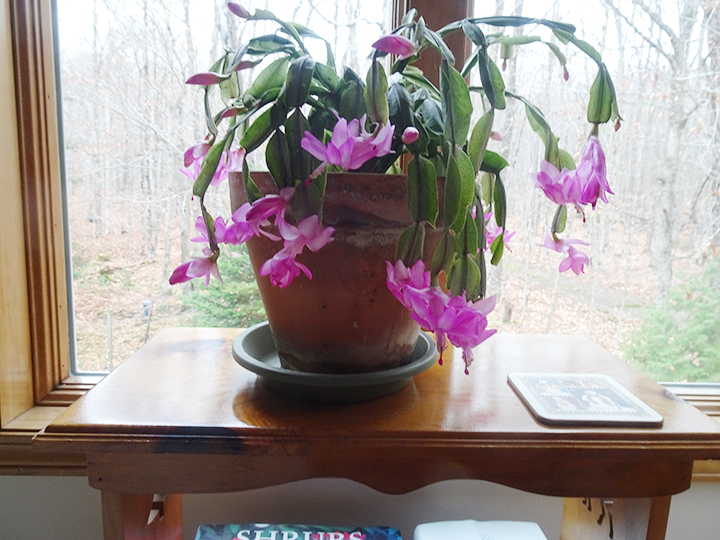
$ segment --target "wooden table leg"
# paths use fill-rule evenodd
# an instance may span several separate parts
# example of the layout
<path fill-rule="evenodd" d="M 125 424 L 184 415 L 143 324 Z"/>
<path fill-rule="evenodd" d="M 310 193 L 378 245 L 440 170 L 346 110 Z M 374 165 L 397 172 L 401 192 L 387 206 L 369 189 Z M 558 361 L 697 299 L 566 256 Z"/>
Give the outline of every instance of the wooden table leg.
<path fill-rule="evenodd" d="M 161 510 L 152 522 L 148 524 L 149 515 L 154 506 L 152 494 L 127 494 L 108 491 L 102 491 L 102 504 L 104 540 L 182 540 L 182 495 L 168 495 L 162 503 L 162 507 L 155 502 L 156 509 Z"/>
<path fill-rule="evenodd" d="M 560 540 L 664 540 L 666 531 L 671 499 L 670 495 L 665 497 L 645 498 L 602 499 L 595 498 L 577 499 L 565 498 Z"/>

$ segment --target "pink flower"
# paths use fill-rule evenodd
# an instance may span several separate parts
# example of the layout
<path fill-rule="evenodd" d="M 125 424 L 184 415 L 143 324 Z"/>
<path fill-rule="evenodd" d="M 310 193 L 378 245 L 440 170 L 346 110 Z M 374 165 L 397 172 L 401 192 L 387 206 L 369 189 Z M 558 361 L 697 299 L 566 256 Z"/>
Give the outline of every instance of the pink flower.
<path fill-rule="evenodd" d="M 387 285 L 391 292 L 406 308 L 410 309 L 409 305 L 403 297 L 403 291 L 406 286 L 415 289 L 424 289 L 430 287 L 431 280 L 429 271 L 425 273 L 424 264 L 420 259 L 409 270 L 400 259 L 394 265 L 386 260 L 387 280 Z"/>
<path fill-rule="evenodd" d="M 392 34 L 380 38 L 372 45 L 375 49 L 395 55 L 402 59 L 407 58 L 415 54 L 415 46 L 413 42 L 403 36 L 396 34 Z"/>
<path fill-rule="evenodd" d="M 375 136 L 365 131 L 364 126 L 366 115 L 359 119 L 353 119 L 348 123 L 346 119 L 339 117 L 330 140 L 326 146 L 311 133 L 307 130 L 301 142 L 302 148 L 315 157 L 323 162 L 312 175 L 317 175 L 329 164 L 335 165 L 347 170 L 357 169 L 370 159 L 378 156 L 382 156 L 390 153 L 394 126 L 388 125 L 381 127 Z M 360 133 L 361 123 L 364 131 Z"/>
<path fill-rule="evenodd" d="M 208 142 L 203 142 L 195 145 L 191 147 L 185 152 L 184 157 L 184 166 L 189 167 L 195 161 L 204 157 L 212 146 Z"/>
<path fill-rule="evenodd" d="M 259 272 L 260 276 L 269 276 L 273 285 L 282 288 L 286 288 L 301 271 L 310 279 L 312 279 L 312 275 L 309 269 L 304 265 L 295 260 L 294 256 L 288 250 L 282 249 L 262 265 Z"/>
<path fill-rule="evenodd" d="M 547 234 L 543 246 L 554 251 L 561 253 L 567 253 L 567 258 L 562 261 L 559 267 L 559 272 L 564 272 L 570 269 L 577 275 L 584 272 L 584 267 L 589 264 L 589 259 L 588 255 L 579 251 L 574 245 L 589 245 L 588 243 L 578 239 L 559 239 L 556 241 L 551 234 Z"/>
<path fill-rule="evenodd" d="M 215 186 L 227 179 L 229 171 L 241 171 L 242 161 L 245 151 L 238 146 L 233 146 L 228 150 L 224 150 L 221 155 L 220 161 L 211 181 L 211 185 Z M 202 153 L 203 148 L 194 149 L 201 146 L 199 144 L 185 152 L 184 158 L 185 168 L 180 168 L 180 171 L 189 178 L 195 182 L 202 168 L 203 159 L 210 147 Z"/>
<path fill-rule="evenodd" d="M 218 243 L 234 243 L 234 234 L 228 230 L 225 220 L 221 215 L 214 220 L 215 230 L 215 238 Z M 192 238 L 191 241 L 196 242 L 207 242 L 209 241 L 207 229 L 205 222 L 202 216 L 198 216 L 195 227 L 200 233 L 199 237 Z"/>
<path fill-rule="evenodd" d="M 441 322 L 445 328 L 448 338 L 452 344 L 463 349 L 463 359 L 465 363 L 465 371 L 469 374 L 469 367 L 473 361 L 474 357 L 472 349 L 496 333 L 496 329 L 487 330 L 487 315 L 494 309 L 497 299 L 493 296 L 476 302 L 465 302 L 464 297 L 455 297 L 450 300 L 449 305 L 452 309 L 447 309 Z"/>
<path fill-rule="evenodd" d="M 228 226 L 226 243 L 232 243 L 237 245 L 245 242 L 253 236 L 263 234 L 273 240 L 278 240 L 280 238 L 261 229 L 261 225 L 269 224 L 269 222 L 251 221 L 247 221 L 247 215 L 252 207 L 251 204 L 246 202 L 234 212 L 231 218 L 233 223 Z"/>
<path fill-rule="evenodd" d="M 583 147 L 582 152 L 581 162 L 575 173 L 576 178 L 582 185 L 582 193 L 580 203 L 585 204 L 590 203 L 594 210 L 598 197 L 604 202 L 608 204 L 607 193 L 614 194 L 611 190 L 607 180 L 605 156 L 600 144 L 599 139 L 595 136 L 591 135 L 586 141 Z"/>
<path fill-rule="evenodd" d="M 293 257 L 301 253 L 305 247 L 314 252 L 318 251 L 332 240 L 332 235 L 335 229 L 331 227 L 324 228 L 321 223 L 318 216 L 313 214 L 300 222 L 297 227 L 290 225 L 283 218 L 276 221 L 280 234 L 284 241 L 284 246 L 283 251 L 290 253 Z"/>
<path fill-rule="evenodd" d="M 217 255 L 213 257 L 212 255 L 207 257 L 191 257 L 191 261 L 182 264 L 174 270 L 169 280 L 170 285 L 185 282 L 195 278 L 204 276 L 207 279 L 205 283 L 208 287 L 211 275 L 215 277 L 218 281 L 222 283 L 217 264 Z"/>
<path fill-rule="evenodd" d="M 412 314 L 413 319 L 423 327 L 435 333 L 438 350 L 442 355 L 447 339 L 454 345 L 462 348 L 467 373 L 473 358 L 472 349 L 494 334 L 497 330 L 487 330 L 487 316 L 495 307 L 495 297 L 473 302 L 466 301 L 464 295 L 459 297 L 451 297 L 439 288 L 430 286 L 430 272 L 424 272 L 424 262 L 418 260 L 410 270 L 400 260 L 394 265 L 386 261 L 388 287 L 392 293 Z"/>
<path fill-rule="evenodd" d="M 542 190 L 548 198 L 557 204 L 566 204 L 568 203 L 579 204 L 582 198 L 583 185 L 576 176 L 575 172 L 564 168 L 561 172 L 550 162 L 543 160 L 540 165 L 540 171 L 533 178 L 534 184 Z"/>
<path fill-rule="evenodd" d="M 494 241 L 503 231 L 503 230 L 495 221 L 491 219 L 494 214 L 491 210 L 485 214 L 485 223 L 486 241 L 485 252 L 489 249 Z M 508 232 L 506 229 L 503 239 L 505 247 L 506 247 L 516 232 Z"/>
<path fill-rule="evenodd" d="M 253 203 L 251 209 L 247 212 L 246 219 L 250 221 L 262 222 L 273 216 L 278 217 L 283 217 L 291 202 L 295 189 L 294 187 L 287 187 L 280 190 L 279 194 L 272 194 L 266 195 Z"/>

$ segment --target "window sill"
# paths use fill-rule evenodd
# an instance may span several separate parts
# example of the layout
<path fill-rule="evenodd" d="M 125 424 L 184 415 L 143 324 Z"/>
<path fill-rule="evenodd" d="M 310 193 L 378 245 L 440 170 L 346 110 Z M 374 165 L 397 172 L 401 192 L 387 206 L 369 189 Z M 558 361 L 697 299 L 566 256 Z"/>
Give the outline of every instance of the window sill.
<path fill-rule="evenodd" d="M 33 451 L 31 445 L 34 436 L 64 411 L 67 406 L 40 406 L 32 408 L 0 430 L 0 475 L 72 476 L 86 476 L 86 460 L 83 454 L 48 453 Z"/>

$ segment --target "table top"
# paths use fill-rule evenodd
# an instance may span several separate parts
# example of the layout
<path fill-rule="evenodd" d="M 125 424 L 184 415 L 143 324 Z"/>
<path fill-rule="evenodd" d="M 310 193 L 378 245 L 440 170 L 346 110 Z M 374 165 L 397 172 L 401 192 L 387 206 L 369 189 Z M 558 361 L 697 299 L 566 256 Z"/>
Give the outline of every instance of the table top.
<path fill-rule="evenodd" d="M 676 493 L 689 486 L 692 460 L 720 458 L 720 425 L 584 336 L 497 334 L 477 348 L 470 375 L 465 374 L 459 359 L 446 358 L 442 366 L 436 364 L 393 395 L 365 402 L 349 404 L 325 404 L 304 402 L 274 394 L 231 358 L 231 345 L 239 330 L 225 329 L 176 328 L 164 330 L 72 406 L 35 439 L 37 448 L 88 453 L 100 462 L 126 453 L 152 462 L 153 456 L 213 455 L 216 462 L 232 463 L 239 457 L 289 465 L 287 475 L 255 480 L 254 485 L 266 485 L 310 476 L 340 475 L 382 488 L 389 468 L 400 463 L 415 463 L 411 477 L 383 490 L 397 493 L 447 478 L 482 478 L 542 493 L 566 494 L 567 489 L 556 484 L 595 476 L 584 484 L 585 490 L 609 475 L 617 480 L 600 490 L 604 493 L 638 494 L 646 488 L 654 494 Z M 665 418 L 661 428 L 577 427 L 550 427 L 537 422 L 507 383 L 508 372 L 549 372 L 601 373 L 609 375 Z M 627 483 L 640 468 L 647 471 L 636 487 L 630 489 Z M 531 481 L 527 478 L 544 472 L 555 480 Z M 565 481 L 555 470 L 559 468 L 570 470 Z M 657 479 L 664 471 L 676 480 Z M 213 490 L 209 484 L 200 490 Z"/>

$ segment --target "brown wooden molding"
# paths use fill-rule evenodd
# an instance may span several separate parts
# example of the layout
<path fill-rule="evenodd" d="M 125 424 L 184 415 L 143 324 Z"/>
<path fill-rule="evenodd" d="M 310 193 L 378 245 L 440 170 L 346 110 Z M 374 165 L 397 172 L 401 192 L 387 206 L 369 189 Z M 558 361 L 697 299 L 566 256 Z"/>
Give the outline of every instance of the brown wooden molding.
<path fill-rule="evenodd" d="M 25 244 L 27 261 L 27 286 L 30 311 L 31 352 L 33 365 L 34 401 L 39 402 L 63 380 L 69 376 L 69 342 L 62 197 L 53 37 L 51 0 L 9 0 L 15 72 L 14 76 L 24 219 Z"/>
<path fill-rule="evenodd" d="M 19 159 L 12 46 L 12 36 L 8 0 L 2 0 L 0 16 L 0 159 L 3 169 L 0 179 L 0 189 L 3 195 L 3 209 L 0 213 L 0 228 L 3 232 L 3 238 L 0 242 L 0 259 L 3 267 L 0 273 L 0 426 L 7 424 L 33 405 L 33 371 L 30 350 L 29 309 L 27 299 L 26 259 L 25 252 L 23 202 L 21 188 L 22 181 Z"/>

